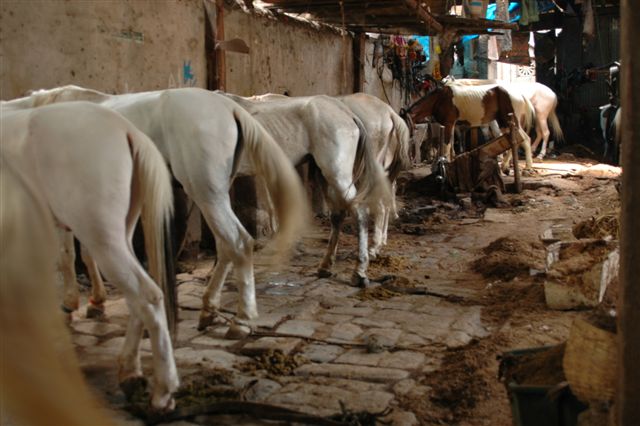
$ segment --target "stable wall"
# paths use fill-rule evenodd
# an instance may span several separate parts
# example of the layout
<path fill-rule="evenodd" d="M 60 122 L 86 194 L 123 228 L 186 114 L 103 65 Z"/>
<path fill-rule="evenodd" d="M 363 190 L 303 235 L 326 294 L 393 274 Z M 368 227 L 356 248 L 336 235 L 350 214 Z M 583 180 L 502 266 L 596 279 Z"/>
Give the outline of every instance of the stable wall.
<path fill-rule="evenodd" d="M 287 93 L 292 96 L 300 96 L 320 94 L 335 95 L 353 93 L 353 57 L 352 48 L 353 38 L 349 35 L 343 35 L 335 30 L 317 26 L 285 17 L 273 17 L 257 11 L 247 13 L 238 8 L 225 8 L 224 31 L 226 41 L 236 38 L 244 40 L 250 48 L 250 54 L 226 52 L 226 91 L 245 96 L 267 93 Z"/>
<path fill-rule="evenodd" d="M 54 87 L 66 84 L 76 84 L 111 93 L 122 93 L 185 86 L 206 87 L 206 66 L 204 45 L 205 19 L 203 0 L 173 0 L 157 1 L 123 0 L 119 1 L 53 0 L 1 0 L 0 5 L 0 98 L 4 100 L 21 96 L 28 90 Z"/>

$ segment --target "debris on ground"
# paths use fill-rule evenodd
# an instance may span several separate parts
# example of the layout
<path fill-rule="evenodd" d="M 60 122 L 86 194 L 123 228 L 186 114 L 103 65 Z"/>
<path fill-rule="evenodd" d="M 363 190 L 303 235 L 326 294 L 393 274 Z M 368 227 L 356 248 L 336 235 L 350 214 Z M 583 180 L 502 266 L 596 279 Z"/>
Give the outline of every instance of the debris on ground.
<path fill-rule="evenodd" d="M 402 293 L 396 292 L 388 289 L 382 286 L 373 286 L 362 289 L 355 296 L 360 300 L 385 300 L 402 295 Z"/>
<path fill-rule="evenodd" d="M 255 357 L 255 362 L 248 362 L 237 366 L 242 372 L 254 372 L 260 370 L 265 370 L 269 376 L 285 376 L 292 375 L 295 369 L 304 364 L 309 362 L 306 358 L 298 354 L 289 355 L 278 349 L 273 350 L 269 350 Z"/>
<path fill-rule="evenodd" d="M 529 353 L 507 353 L 502 355 L 500 364 L 499 375 L 500 379 L 508 384 L 513 382 L 520 385 L 543 386 L 554 386 L 562 382 L 566 381 L 562 363 L 566 345 L 565 343 L 541 350 L 533 350 Z"/>
<path fill-rule="evenodd" d="M 544 252 L 541 245 L 537 243 L 529 243 L 517 238 L 509 237 L 505 237 L 495 240 L 482 250 L 485 255 L 475 260 L 472 264 L 472 269 L 481 274 L 486 278 L 496 278 L 504 281 L 508 281 L 519 276 L 528 276 L 531 269 L 542 269 L 540 265 L 541 261 L 544 257 Z"/>
<path fill-rule="evenodd" d="M 231 371 L 219 369 L 205 370 L 183 380 L 183 383 L 175 394 L 176 404 L 179 408 L 203 405 L 215 401 L 240 399 L 241 396 L 239 391 L 233 387 L 232 382 L 233 375 Z"/>
<path fill-rule="evenodd" d="M 577 239 L 592 238 L 604 238 L 608 236 L 618 239 L 619 235 L 619 212 L 603 214 L 598 216 L 593 216 L 588 219 L 575 224 L 572 229 L 573 234 Z"/>

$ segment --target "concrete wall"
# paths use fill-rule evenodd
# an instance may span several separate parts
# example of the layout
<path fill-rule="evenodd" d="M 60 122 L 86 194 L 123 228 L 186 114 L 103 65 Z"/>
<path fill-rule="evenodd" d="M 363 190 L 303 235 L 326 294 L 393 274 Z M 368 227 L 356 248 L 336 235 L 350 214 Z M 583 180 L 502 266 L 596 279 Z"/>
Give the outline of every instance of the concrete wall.
<path fill-rule="evenodd" d="M 316 28 L 310 24 L 298 22 L 291 19 L 271 17 L 259 12 L 248 14 L 237 8 L 225 8 L 225 40 L 239 38 L 245 41 L 251 50 L 249 54 L 226 52 L 226 91 L 245 96 L 270 92 L 283 94 L 286 90 L 291 96 L 300 96 L 317 94 L 338 95 L 352 92 L 353 84 L 353 67 L 352 38 L 348 35 L 344 36 L 333 30 Z"/>
<path fill-rule="evenodd" d="M 205 86 L 206 80 L 204 49 L 204 8 L 201 0 L 123 0 L 119 1 L 53 0 L 1 0 L 0 5 L 0 53 L 1 57 L 0 76 L 0 99 L 9 99 L 19 96 L 31 89 L 46 88 L 72 83 L 112 93 L 120 93 L 183 86 Z"/>

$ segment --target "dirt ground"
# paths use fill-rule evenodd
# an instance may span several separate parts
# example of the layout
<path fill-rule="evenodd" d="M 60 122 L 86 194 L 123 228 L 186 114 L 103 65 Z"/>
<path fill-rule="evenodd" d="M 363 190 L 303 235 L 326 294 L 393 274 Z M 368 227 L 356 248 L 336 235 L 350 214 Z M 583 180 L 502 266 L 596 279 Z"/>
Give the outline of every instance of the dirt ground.
<path fill-rule="evenodd" d="M 545 306 L 543 286 L 546 251 L 540 237 L 551 228 L 558 235 L 569 236 L 575 224 L 610 213 L 619 205 L 615 172 L 578 161 L 536 163 L 536 172 L 525 180 L 525 190 L 519 194 L 506 194 L 507 207 L 491 209 L 471 196 L 458 195 L 458 200 L 443 201 L 429 193 L 425 179 L 428 169 L 419 167 L 403 173 L 398 184 L 399 218 L 390 225 L 388 242 L 379 258 L 371 262 L 369 275 L 375 288 L 363 292 L 348 285 L 355 262 L 356 241 L 353 223 L 347 223 L 341 239 L 333 278 L 319 279 L 314 276 L 328 238 L 327 220 L 318 219 L 299 245 L 289 264 L 275 271 L 256 254 L 256 278 L 262 322 L 258 328 L 266 335 L 280 339 L 275 347 L 256 354 L 246 348 L 256 348 L 266 337 L 255 336 L 242 343 L 224 342 L 218 329 L 197 333 L 195 326 L 204 280 L 214 260 L 206 258 L 181 263 L 181 328 L 176 352 L 181 376 L 191 389 L 199 388 L 191 379 L 205 368 L 223 378 L 216 382 L 226 394 L 321 415 L 339 412 L 342 403 L 371 413 L 394 409 L 385 419 L 396 425 L 512 425 L 511 410 L 504 384 L 498 378 L 499 358 L 505 351 L 557 344 L 566 341 L 573 319 L 588 315 L 590 311 L 552 311 Z M 90 380 L 118 411 L 126 405 L 118 394 L 113 370 L 116 344 L 122 341 L 120 329 L 96 336 L 94 324 L 76 320 L 76 341 Z M 112 292 L 107 309 L 110 325 L 125 324 L 115 311 L 120 299 Z M 222 298 L 231 313 L 235 307 L 235 292 L 232 278 Z M 256 420 L 216 417 L 215 424 L 267 424 Z M 227 365 L 207 363 L 206 354 L 234 357 Z M 247 383 L 262 383 L 273 387 L 254 392 L 247 397 Z M 188 424 L 204 424 L 208 421 L 190 418 Z M 192 351 L 199 357 L 196 364 L 189 364 Z M 95 351 L 100 346 L 111 348 L 111 352 Z M 239 380 L 246 388 L 238 392 Z"/>

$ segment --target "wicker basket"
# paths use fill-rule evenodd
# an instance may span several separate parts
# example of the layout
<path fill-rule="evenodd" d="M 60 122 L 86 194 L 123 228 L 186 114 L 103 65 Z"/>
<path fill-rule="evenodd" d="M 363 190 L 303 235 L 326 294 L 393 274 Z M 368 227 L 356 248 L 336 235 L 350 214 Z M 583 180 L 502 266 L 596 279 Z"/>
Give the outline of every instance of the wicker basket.
<path fill-rule="evenodd" d="M 583 402 L 600 401 L 610 401 L 614 399 L 616 385 L 617 363 L 617 343 L 615 334 L 601 329 L 581 319 L 576 319 L 572 325 L 563 360 L 563 367 L 565 374 L 573 393 Z"/>

